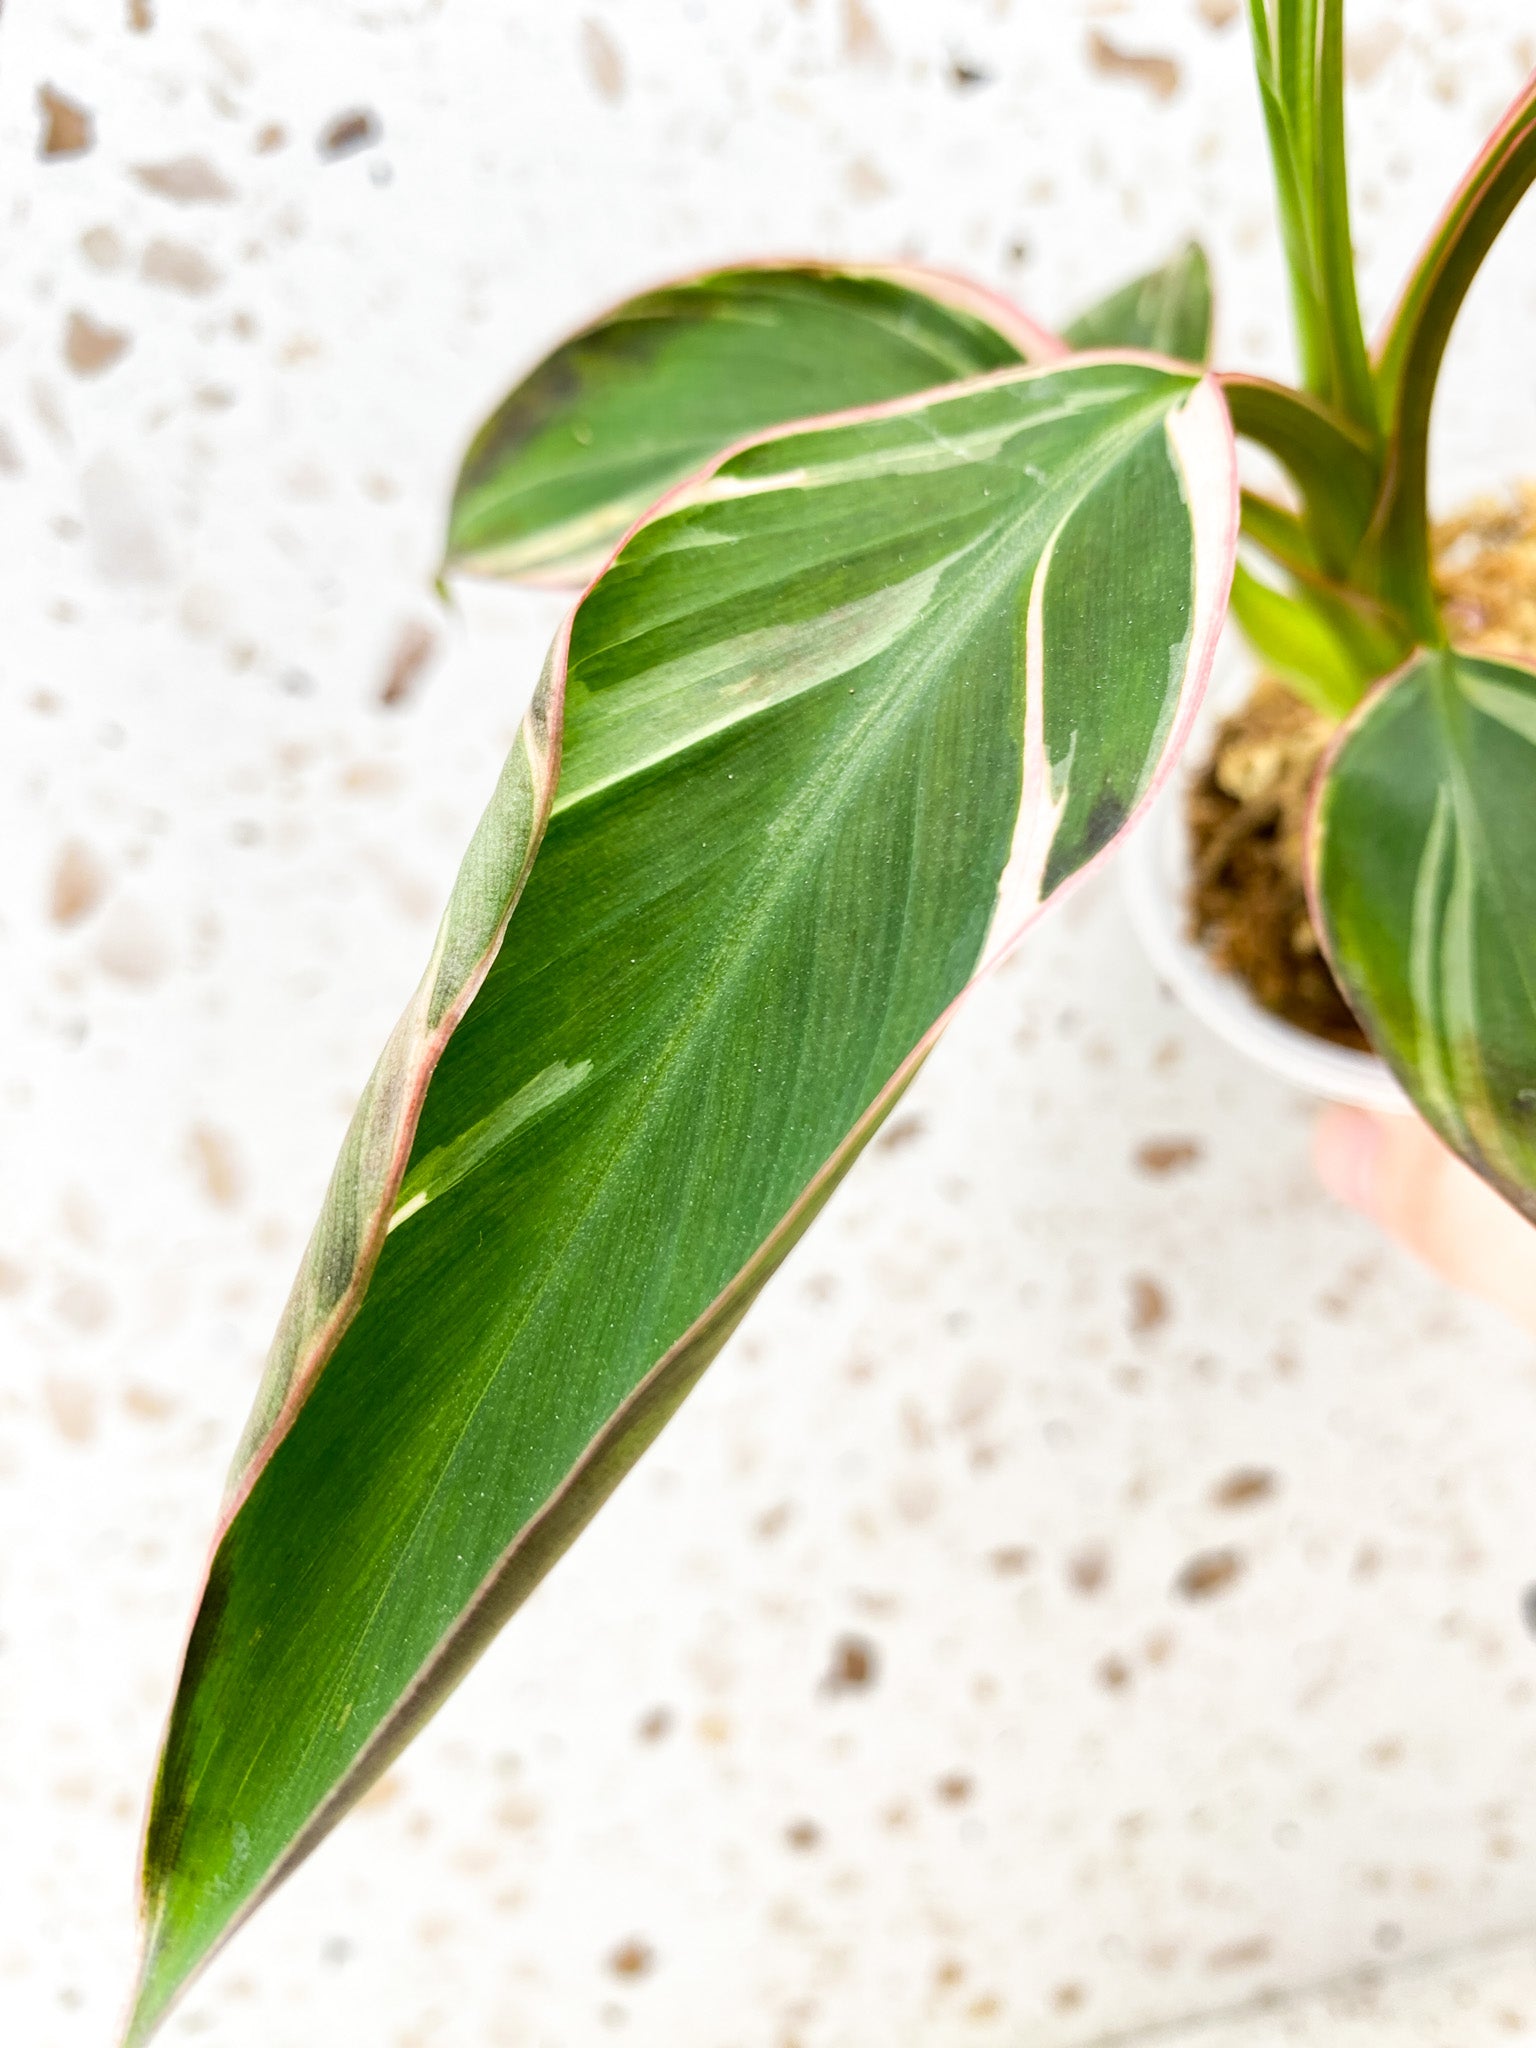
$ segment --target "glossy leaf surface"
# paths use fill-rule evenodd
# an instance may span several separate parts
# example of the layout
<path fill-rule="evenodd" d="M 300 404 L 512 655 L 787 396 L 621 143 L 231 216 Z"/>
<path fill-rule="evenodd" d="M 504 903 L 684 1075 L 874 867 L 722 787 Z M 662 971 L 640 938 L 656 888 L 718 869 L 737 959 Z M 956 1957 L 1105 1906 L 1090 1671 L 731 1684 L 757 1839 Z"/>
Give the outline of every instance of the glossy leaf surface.
<path fill-rule="evenodd" d="M 529 582 L 580 584 L 595 571 L 628 528 L 659 496 L 739 438 L 808 416 L 887 400 L 1020 363 L 1058 358 L 1064 345 L 1001 298 L 962 280 L 919 269 L 847 270 L 806 264 L 748 266 L 683 280 L 629 300 L 564 343 L 526 376 L 475 436 L 455 487 L 448 538 L 448 567 Z"/>
<path fill-rule="evenodd" d="M 1309 852 L 1316 911 L 1331 961 L 1351 1003 L 1422 1113 L 1447 1143 L 1536 1222 L 1536 685 L 1536 672 L 1514 664 L 1445 651 L 1423 651 L 1368 699 L 1346 726 L 1327 764 L 1314 814 Z"/>
<path fill-rule="evenodd" d="M 1230 427 L 1216 385 L 1146 360 L 1099 359 L 1000 376 L 742 445 L 657 510 L 577 607 L 546 672 L 544 730 L 565 733 L 555 807 L 513 920 L 431 1082 L 370 1223 L 346 1200 L 339 1234 L 322 1221 L 330 1292 L 360 1303 L 339 1335 L 302 1307 L 247 1450 L 192 1635 L 156 1789 L 145 1858 L 147 1959 L 133 2035 L 143 2041 L 187 1976 L 385 1768 L 657 1432 L 908 1083 L 964 989 L 1122 828 L 1187 730 L 1220 628 L 1235 547 L 1237 496 Z M 506 898 L 524 862 L 508 836 Z M 340 1271 L 346 1239 L 363 1247 L 355 1275 Z"/>
<path fill-rule="evenodd" d="M 1197 365 L 1208 362 L 1212 337 L 1213 295 L 1209 265 L 1203 249 L 1192 241 L 1163 267 L 1136 278 L 1084 312 L 1063 331 L 1063 338 L 1078 350 L 1125 348 L 1143 349 Z"/>

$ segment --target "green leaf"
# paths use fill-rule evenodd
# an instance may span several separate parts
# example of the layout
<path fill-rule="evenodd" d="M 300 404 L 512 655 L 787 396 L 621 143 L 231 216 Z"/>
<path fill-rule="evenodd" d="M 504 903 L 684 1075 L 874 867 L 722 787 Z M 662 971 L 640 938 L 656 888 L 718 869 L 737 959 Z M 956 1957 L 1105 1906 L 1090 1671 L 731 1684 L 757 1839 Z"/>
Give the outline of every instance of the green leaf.
<path fill-rule="evenodd" d="M 1322 573 L 1314 548 L 1299 515 L 1259 493 L 1245 487 L 1241 499 L 1241 535 L 1269 556 L 1273 562 L 1294 575 L 1315 576 Z"/>
<path fill-rule="evenodd" d="M 1213 297 L 1209 264 L 1201 245 L 1192 241 L 1165 265 L 1133 280 L 1084 312 L 1065 329 L 1062 337 L 1078 350 L 1137 348 L 1201 366 L 1208 362 L 1211 344 Z"/>
<path fill-rule="evenodd" d="M 1223 373 L 1221 380 L 1237 433 L 1269 451 L 1287 470 L 1302 495 L 1305 523 L 1322 565 L 1334 576 L 1347 575 L 1371 520 L 1379 486 L 1379 462 L 1369 443 L 1344 419 L 1317 400 L 1266 379 L 1242 373 Z"/>
<path fill-rule="evenodd" d="M 1380 1050 L 1426 1118 L 1455 1152 L 1536 1222 L 1536 681 L 1530 668 L 1446 650 L 1422 651 L 1367 699 L 1345 728 L 1326 766 L 1310 834 L 1309 858 L 1320 932 L 1342 987 Z"/>
<path fill-rule="evenodd" d="M 1376 442 L 1378 435 L 1376 398 L 1366 350 L 1357 295 L 1348 196 L 1344 119 L 1343 0 L 1250 0 L 1249 13 L 1256 76 L 1269 144 L 1298 337 L 1308 391 Z"/>
<path fill-rule="evenodd" d="M 733 451 L 642 524 L 572 615 L 547 668 L 536 732 L 565 730 L 556 803 L 504 944 L 484 940 L 517 890 L 545 755 L 536 736 L 510 774 L 517 797 L 482 840 L 505 848 L 502 870 L 477 858 L 463 935 L 452 911 L 439 950 L 479 992 L 445 1049 L 413 1024 L 386 1060 L 393 1123 L 368 1119 L 374 1208 L 363 1214 L 353 1171 L 339 1175 L 218 1534 L 161 1761 L 145 1850 L 145 1965 L 130 2040 L 145 2041 L 186 1979 L 396 1756 L 671 1414 L 911 1080 L 969 983 L 1007 952 L 1050 896 L 1103 852 L 1148 794 L 1188 728 L 1218 636 L 1235 546 L 1237 494 L 1230 426 L 1215 383 L 1142 362 L 1102 360 L 1012 373 L 777 434 Z"/>
<path fill-rule="evenodd" d="M 1430 416 L 1442 358 L 1463 300 L 1484 259 L 1536 175 L 1536 76 L 1534 72 L 1495 130 L 1445 210 L 1413 272 L 1379 350 L 1374 377 L 1390 450 L 1382 545 L 1385 590 L 1427 639 L 1443 637 L 1431 570 L 1427 491 Z"/>
<path fill-rule="evenodd" d="M 1255 576 L 1240 563 L 1235 573 L 1231 602 L 1233 617 L 1263 664 L 1317 710 L 1334 719 L 1344 716 L 1360 699 L 1365 685 L 1349 653 L 1326 618 L 1302 595 L 1287 594 Z"/>
<path fill-rule="evenodd" d="M 1294 514 L 1247 489 L 1241 495 L 1243 541 L 1268 556 L 1281 581 L 1261 580 L 1239 564 L 1231 606 L 1240 627 L 1264 663 L 1316 708 L 1332 718 L 1347 716 L 1373 683 L 1400 665 L 1414 644 L 1398 615 L 1355 587 L 1330 579 L 1321 568 L 1304 525 Z"/>
<path fill-rule="evenodd" d="M 1062 356 L 1065 346 L 1003 299 L 963 280 L 913 267 L 854 270 L 805 264 L 746 266 L 679 281 L 625 302 L 564 343 L 529 373 L 481 428 L 468 450 L 452 499 L 448 541 L 448 567 L 534 583 L 581 584 L 600 567 L 626 530 L 666 491 L 738 439 L 807 416 L 896 398 L 1025 361 L 1042 362 Z"/>

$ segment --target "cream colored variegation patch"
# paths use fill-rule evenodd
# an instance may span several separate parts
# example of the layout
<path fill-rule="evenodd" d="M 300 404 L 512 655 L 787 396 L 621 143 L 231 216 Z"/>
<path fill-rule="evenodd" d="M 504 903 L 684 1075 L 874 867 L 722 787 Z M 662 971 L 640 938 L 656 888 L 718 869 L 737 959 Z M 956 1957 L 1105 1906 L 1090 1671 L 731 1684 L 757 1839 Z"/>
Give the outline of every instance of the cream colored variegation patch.
<path fill-rule="evenodd" d="M 593 1071 L 591 1060 L 572 1063 L 558 1062 L 549 1065 L 503 1103 L 447 1145 L 434 1149 L 408 1174 L 388 1226 L 390 1232 L 420 1212 L 426 1205 L 473 1173 L 518 1132 L 583 1084 Z"/>

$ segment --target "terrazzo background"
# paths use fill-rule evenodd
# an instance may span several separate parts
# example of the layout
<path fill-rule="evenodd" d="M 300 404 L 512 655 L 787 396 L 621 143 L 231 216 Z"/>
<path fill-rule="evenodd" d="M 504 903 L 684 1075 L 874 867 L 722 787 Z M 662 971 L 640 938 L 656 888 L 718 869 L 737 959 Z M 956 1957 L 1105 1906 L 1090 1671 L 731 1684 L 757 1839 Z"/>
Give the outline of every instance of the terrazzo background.
<path fill-rule="evenodd" d="M 438 906 L 559 616 L 552 599 L 468 590 L 448 615 L 430 596 L 445 494 L 465 435 L 519 368 L 571 323 L 644 281 L 741 252 L 908 255 L 977 272 L 1050 321 L 1199 228 L 1219 265 L 1223 358 L 1273 370 L 1287 361 L 1281 277 L 1236 0 L 741 0 L 548 3 L 10 0 L 0 30 L 0 2027 L 7 2044 L 109 2044 L 132 1963 L 131 1877 L 141 1804 L 225 1462 L 356 1089 L 421 966 Z M 676 1424 L 403 1763 L 206 1977 L 166 2035 L 237 2048 L 566 2048 L 612 2037 L 645 2048 L 1064 2048 L 1215 2013 L 1218 2048 L 1333 2042 L 1484 2048 L 1536 2025 L 1536 1651 L 1520 1615 L 1535 1563 L 1536 1348 L 1427 1281 L 1318 1195 L 1304 1166 L 1308 1109 L 1234 1061 L 1170 1006 L 1133 950 L 1112 884 L 1079 896 L 986 992 Z M 1435 205 L 1536 56 L 1522 0 L 1355 0 L 1350 57 L 1365 292 L 1378 316 Z M 1436 466 L 1441 501 L 1536 467 L 1536 218 L 1524 214 L 1479 288 L 1456 342 Z M 40 158 L 44 85 L 91 115 L 88 150 Z M 360 109 L 363 146 L 338 156 L 323 138 Z"/>

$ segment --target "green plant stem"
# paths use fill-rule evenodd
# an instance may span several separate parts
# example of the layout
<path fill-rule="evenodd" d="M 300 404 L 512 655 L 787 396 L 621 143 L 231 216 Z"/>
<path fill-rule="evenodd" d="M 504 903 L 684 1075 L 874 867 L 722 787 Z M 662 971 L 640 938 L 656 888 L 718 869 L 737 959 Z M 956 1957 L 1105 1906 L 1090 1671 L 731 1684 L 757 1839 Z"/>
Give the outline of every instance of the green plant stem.
<path fill-rule="evenodd" d="M 1305 528 L 1321 569 L 1336 580 L 1345 579 L 1369 527 L 1380 489 L 1379 462 L 1370 440 L 1321 400 L 1270 380 L 1239 373 L 1226 373 L 1220 378 L 1236 432 L 1264 448 L 1286 468 L 1301 495 Z"/>
<path fill-rule="evenodd" d="M 1245 489 L 1241 498 L 1241 530 L 1244 538 L 1263 550 L 1276 564 L 1291 575 L 1303 578 L 1321 573 L 1317 558 L 1304 524 L 1295 513 L 1260 493 Z"/>
<path fill-rule="evenodd" d="M 1256 76 L 1267 135 L 1290 286 L 1294 319 L 1305 387 L 1323 397 L 1331 396 L 1331 380 L 1321 314 L 1310 257 L 1303 199 L 1296 175 L 1295 152 L 1272 39 L 1266 0 L 1249 0 L 1249 18 Z"/>
<path fill-rule="evenodd" d="M 1343 103 L 1342 0 L 1274 0 L 1275 18 L 1271 20 L 1271 0 L 1250 0 L 1249 15 L 1256 72 L 1270 149 L 1305 389 L 1377 443 L 1381 427 L 1358 302 L 1350 226 Z"/>
<path fill-rule="evenodd" d="M 1433 584 L 1428 505 L 1428 442 L 1432 407 L 1445 347 L 1468 290 L 1496 238 L 1536 177 L 1536 78 L 1533 74 L 1463 181 L 1434 231 L 1380 347 L 1375 374 L 1379 400 L 1388 431 L 1385 482 L 1374 526 L 1382 594 L 1408 617 L 1419 637 L 1434 645 L 1446 639 Z"/>
<path fill-rule="evenodd" d="M 1239 563 L 1235 572 L 1231 598 L 1232 615 L 1266 669 L 1278 675 L 1303 700 L 1330 719 L 1341 720 L 1360 702 L 1369 684 L 1325 620 L 1310 604 L 1263 581 Z"/>
<path fill-rule="evenodd" d="M 1344 97 L 1343 0 L 1323 0 L 1318 48 L 1316 151 L 1317 242 L 1323 303 L 1334 352 L 1336 384 L 1334 403 L 1357 426 L 1379 437 L 1379 421 L 1358 296 L 1348 192 Z"/>

